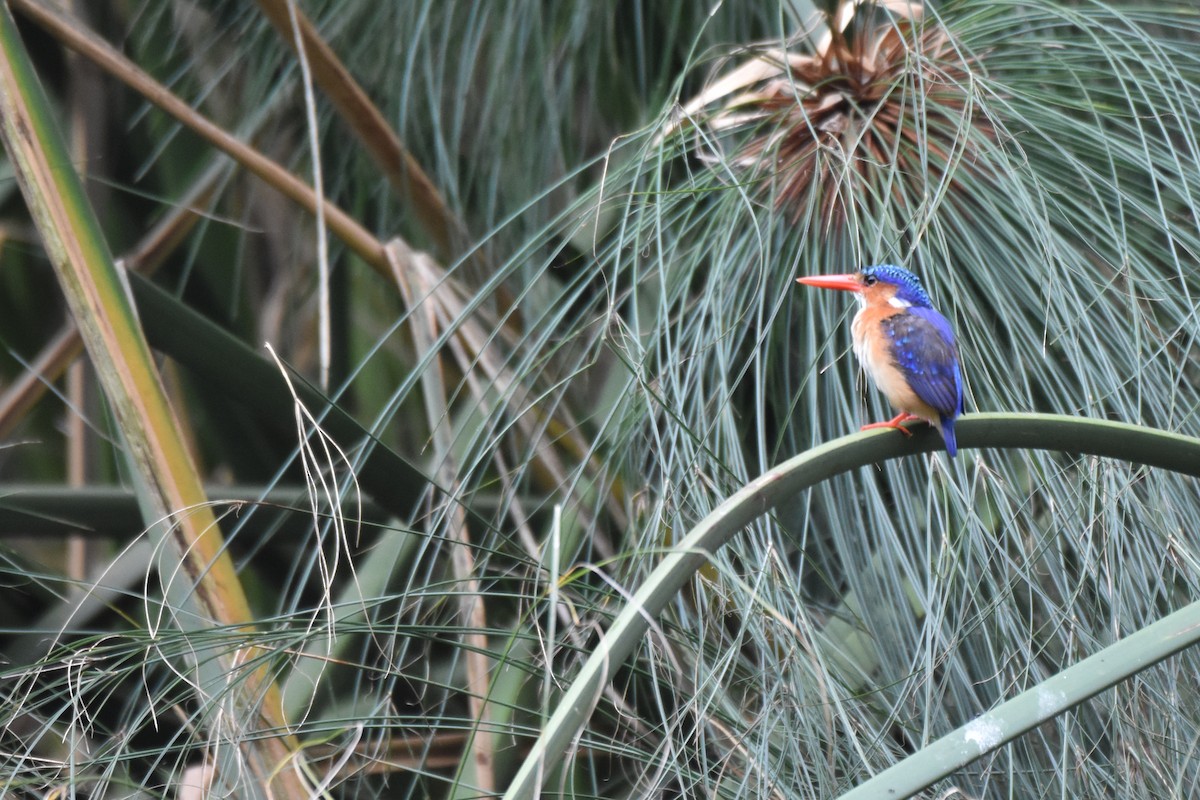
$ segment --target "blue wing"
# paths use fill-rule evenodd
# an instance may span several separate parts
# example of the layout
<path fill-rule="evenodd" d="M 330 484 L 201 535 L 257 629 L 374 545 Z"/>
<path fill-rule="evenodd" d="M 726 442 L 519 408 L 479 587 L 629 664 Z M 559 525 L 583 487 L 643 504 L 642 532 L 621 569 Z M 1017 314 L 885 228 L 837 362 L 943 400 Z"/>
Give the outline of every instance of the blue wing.
<path fill-rule="evenodd" d="M 893 359 L 918 397 L 938 412 L 944 421 L 951 421 L 962 412 L 963 396 L 961 372 L 955 339 L 949 321 L 932 308 L 914 307 L 884 319 L 883 324 L 891 344 Z"/>

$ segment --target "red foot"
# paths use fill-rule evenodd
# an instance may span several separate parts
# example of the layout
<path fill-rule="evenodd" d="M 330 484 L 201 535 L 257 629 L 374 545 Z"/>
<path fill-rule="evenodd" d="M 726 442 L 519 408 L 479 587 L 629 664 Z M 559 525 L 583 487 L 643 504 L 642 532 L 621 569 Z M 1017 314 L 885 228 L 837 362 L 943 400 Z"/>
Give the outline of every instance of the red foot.
<path fill-rule="evenodd" d="M 921 420 L 921 418 L 905 412 L 902 412 L 890 420 L 868 424 L 863 426 L 860 430 L 864 430 L 882 428 L 892 428 L 900 431 L 907 436 L 913 436 L 912 432 L 903 426 L 902 423 L 917 420 Z"/>

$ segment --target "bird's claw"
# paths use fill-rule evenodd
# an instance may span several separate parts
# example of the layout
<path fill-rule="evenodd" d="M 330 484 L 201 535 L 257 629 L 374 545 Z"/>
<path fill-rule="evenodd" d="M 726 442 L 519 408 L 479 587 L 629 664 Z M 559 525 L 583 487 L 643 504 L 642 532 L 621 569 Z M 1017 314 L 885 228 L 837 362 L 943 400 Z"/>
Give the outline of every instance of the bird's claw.
<path fill-rule="evenodd" d="M 890 428 L 898 430 L 908 437 L 912 437 L 913 433 L 901 423 L 922 419 L 912 414 L 902 413 L 890 420 L 873 423 L 862 426 L 861 430 L 884 428 Z"/>

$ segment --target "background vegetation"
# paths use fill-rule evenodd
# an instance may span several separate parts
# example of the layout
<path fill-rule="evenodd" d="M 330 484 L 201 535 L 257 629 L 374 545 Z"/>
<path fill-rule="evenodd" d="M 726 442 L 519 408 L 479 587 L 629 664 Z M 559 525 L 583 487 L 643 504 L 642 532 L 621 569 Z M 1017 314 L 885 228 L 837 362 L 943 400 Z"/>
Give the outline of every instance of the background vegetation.
<path fill-rule="evenodd" d="M 129 271 L 130 330 L 103 359 L 100 340 L 75 336 L 121 314 L 124 292 L 93 306 L 67 291 L 29 178 L 0 180 L 3 375 L 0 522 L 0 787 L 13 796 L 182 797 L 188 786 L 254 796 L 477 796 L 503 793 L 603 632 L 671 546 L 750 479 L 887 412 L 848 353 L 848 300 L 795 288 L 795 276 L 891 261 L 917 269 L 962 339 L 970 411 L 1036 411 L 1135 423 L 1195 437 L 1200 426 L 1196 179 L 1200 172 L 1200 19 L 1190 5 L 954 0 L 933 4 L 784 1 L 731 3 L 377 2 L 174 0 L 7 0 L 18 29 L 107 247 Z M 570 752 L 540 775 L 547 794 L 833 798 L 1011 697 L 1200 598 L 1200 492 L 1194 479 L 1121 461 L 1016 449 L 923 455 L 920 435 L 909 457 L 850 470 L 796 494 L 704 559 L 603 690 Z M 1189 649 L 930 786 L 927 797 L 1191 797 L 1200 781 L 1200 662 Z M 143 441 L 114 388 L 146 337 L 179 428 L 153 428 Z M 178 483 L 142 460 L 143 444 L 183 442 Z M 190 474 L 205 481 L 207 501 L 160 505 Z M 10 137 L 5 173 L 24 174 Z"/>

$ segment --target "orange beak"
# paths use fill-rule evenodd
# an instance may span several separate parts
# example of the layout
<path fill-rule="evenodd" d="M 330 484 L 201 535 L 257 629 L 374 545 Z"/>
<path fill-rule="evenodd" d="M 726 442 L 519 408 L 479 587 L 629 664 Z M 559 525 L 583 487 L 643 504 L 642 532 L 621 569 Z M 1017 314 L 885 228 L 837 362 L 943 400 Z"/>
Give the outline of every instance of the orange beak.
<path fill-rule="evenodd" d="M 861 293 L 863 289 L 857 273 L 845 274 L 803 277 L 797 279 L 798 283 L 816 287 Z"/>

